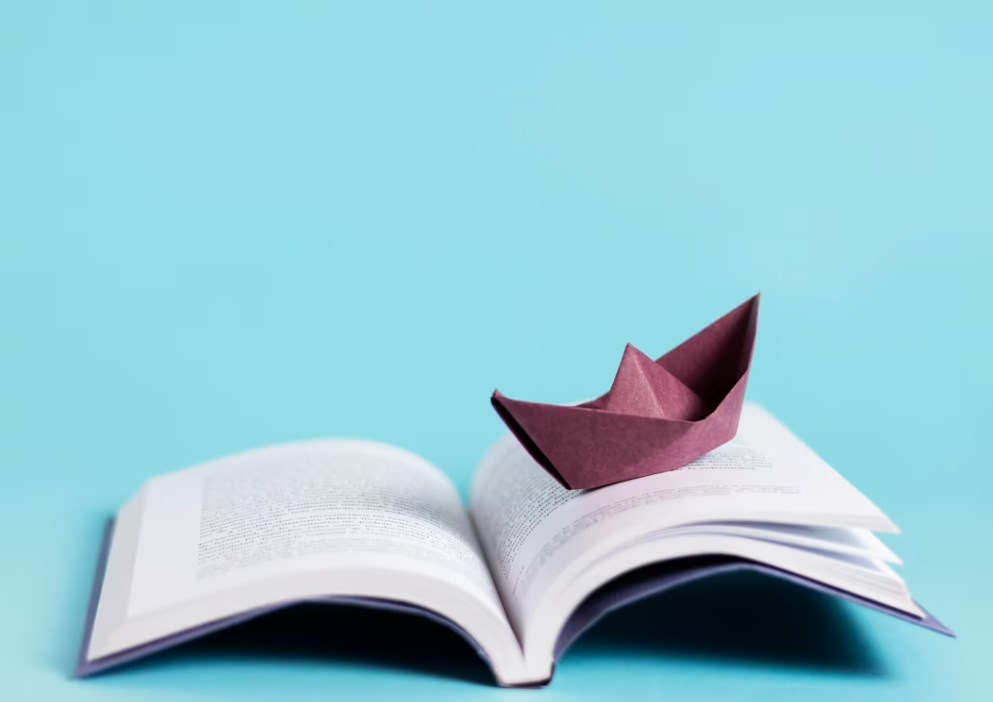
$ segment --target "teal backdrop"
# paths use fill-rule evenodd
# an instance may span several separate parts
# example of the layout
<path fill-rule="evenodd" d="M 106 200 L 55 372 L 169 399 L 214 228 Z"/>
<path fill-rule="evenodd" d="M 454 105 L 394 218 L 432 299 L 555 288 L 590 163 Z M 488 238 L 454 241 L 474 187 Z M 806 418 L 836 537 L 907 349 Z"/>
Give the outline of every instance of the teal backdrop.
<path fill-rule="evenodd" d="M 314 699 L 639 699 L 884 700 L 989 699 L 993 635 L 991 360 L 993 285 L 993 16 L 988 2 L 841 2 L 819 3 L 61 2 L 7 0 L 0 5 L 0 508 L 0 689 L 5 700 Z M 495 386 L 514 396 L 563 403 L 607 388 L 626 341 L 656 356 L 759 289 L 765 296 L 750 397 L 765 404 L 889 513 L 905 533 L 888 541 L 907 561 L 903 570 L 918 598 L 960 633 L 953 641 L 861 609 L 761 581 L 715 583 L 657 599 L 609 619 L 578 643 L 543 693 L 489 687 L 484 669 L 458 640 L 406 618 L 331 611 L 249 627 L 88 682 L 71 680 L 103 521 L 149 477 L 252 446 L 319 436 L 362 436 L 393 442 L 428 457 L 467 490 L 477 460 L 504 429 L 487 401 Z"/>

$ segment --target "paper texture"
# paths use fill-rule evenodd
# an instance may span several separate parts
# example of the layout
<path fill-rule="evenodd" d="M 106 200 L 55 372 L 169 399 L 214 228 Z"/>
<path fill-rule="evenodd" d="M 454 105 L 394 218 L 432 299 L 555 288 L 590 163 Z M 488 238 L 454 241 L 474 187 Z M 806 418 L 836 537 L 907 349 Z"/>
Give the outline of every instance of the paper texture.
<path fill-rule="evenodd" d="M 610 391 L 593 401 L 574 406 L 563 406 L 514 400 L 495 390 L 491 403 L 507 425 L 540 466 L 568 489 L 589 489 L 680 468 L 730 440 L 735 435 L 747 385 L 756 332 L 760 298 L 758 294 L 655 361 L 628 344 Z"/>

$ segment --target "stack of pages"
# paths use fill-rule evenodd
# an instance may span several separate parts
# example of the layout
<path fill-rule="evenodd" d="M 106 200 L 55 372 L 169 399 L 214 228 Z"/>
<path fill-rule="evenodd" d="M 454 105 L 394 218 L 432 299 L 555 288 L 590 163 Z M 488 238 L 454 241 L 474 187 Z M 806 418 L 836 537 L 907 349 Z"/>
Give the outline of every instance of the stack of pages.
<path fill-rule="evenodd" d="M 753 569 L 832 594 L 944 633 L 951 633 L 918 605 L 892 566 L 900 561 L 872 532 L 897 532 L 895 525 L 872 503 L 765 410 L 746 403 L 735 439 L 684 468 L 591 490 L 568 491 L 542 470 L 510 434 L 488 452 L 478 469 L 468 510 L 447 476 L 424 459 L 396 447 L 361 440 L 323 440 L 257 449 L 151 480 L 112 520 L 100 565 L 78 674 L 96 673 L 172 645 L 297 602 L 331 601 L 419 612 L 459 631 L 490 664 L 499 685 L 545 684 L 568 645 L 605 612 L 668 588 L 731 570 Z"/>

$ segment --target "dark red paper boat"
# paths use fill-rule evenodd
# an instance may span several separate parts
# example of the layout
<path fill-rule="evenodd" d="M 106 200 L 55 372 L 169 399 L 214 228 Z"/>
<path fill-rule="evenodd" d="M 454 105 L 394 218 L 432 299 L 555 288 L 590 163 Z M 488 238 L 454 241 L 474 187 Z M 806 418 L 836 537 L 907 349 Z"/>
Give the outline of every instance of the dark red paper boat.
<path fill-rule="evenodd" d="M 572 407 L 512 400 L 496 390 L 492 397 L 493 407 L 533 458 L 560 483 L 569 489 L 588 489 L 671 470 L 685 465 L 732 439 L 736 433 L 748 378 L 756 333 L 760 296 L 755 296 L 655 361 L 628 344 L 610 391 L 595 400 Z"/>

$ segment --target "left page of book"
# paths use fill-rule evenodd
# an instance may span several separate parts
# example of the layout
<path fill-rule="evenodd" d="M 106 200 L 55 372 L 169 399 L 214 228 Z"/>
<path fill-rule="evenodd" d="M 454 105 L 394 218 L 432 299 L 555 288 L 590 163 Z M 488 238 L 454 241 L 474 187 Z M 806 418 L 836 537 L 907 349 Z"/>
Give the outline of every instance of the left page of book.
<path fill-rule="evenodd" d="M 453 623 L 477 643 L 503 683 L 519 682 L 521 653 L 456 488 L 441 471 L 412 453 L 383 444 L 356 440 L 330 440 L 283 445 L 247 452 L 151 480 L 119 513 L 86 657 L 94 660 L 229 617 L 281 603 L 337 597 L 400 603 L 424 609 Z"/>

